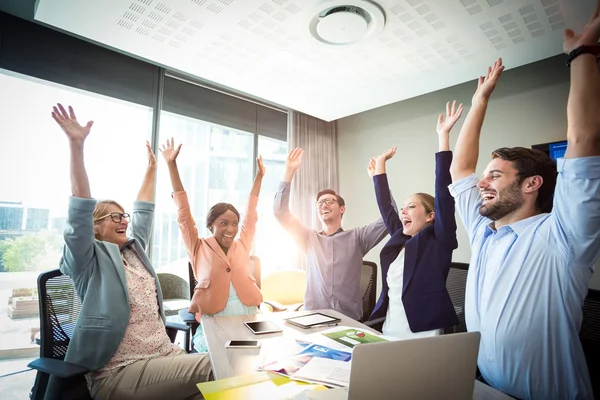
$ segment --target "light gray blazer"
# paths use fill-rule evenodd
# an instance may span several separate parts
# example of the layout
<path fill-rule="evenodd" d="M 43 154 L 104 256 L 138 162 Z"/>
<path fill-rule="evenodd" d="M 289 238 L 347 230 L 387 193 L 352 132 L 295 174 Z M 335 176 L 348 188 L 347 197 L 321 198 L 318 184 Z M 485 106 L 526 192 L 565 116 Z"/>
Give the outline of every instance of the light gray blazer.
<path fill-rule="evenodd" d="M 67 275 L 73 280 L 75 288 L 82 302 L 82 308 L 65 357 L 65 361 L 84 366 L 92 371 L 104 367 L 116 352 L 124 336 L 129 319 L 129 299 L 124 266 L 119 247 L 115 244 L 95 239 L 93 228 L 93 212 L 97 200 L 74 197 L 70 197 L 66 229 L 64 233 L 65 244 L 60 265 L 61 272 Z M 151 232 L 154 213 L 154 203 L 136 201 L 133 208 L 132 223 L 133 237 L 130 241 L 145 266 L 155 279 L 157 290 L 157 299 L 161 317 L 165 320 L 163 306 L 162 292 L 155 272 L 145 252 Z"/>

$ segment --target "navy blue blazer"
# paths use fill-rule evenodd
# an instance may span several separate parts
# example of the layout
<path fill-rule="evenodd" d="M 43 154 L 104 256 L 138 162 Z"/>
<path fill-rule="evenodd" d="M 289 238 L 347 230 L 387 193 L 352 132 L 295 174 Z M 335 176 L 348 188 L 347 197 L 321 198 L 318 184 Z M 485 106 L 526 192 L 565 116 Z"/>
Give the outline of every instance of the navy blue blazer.
<path fill-rule="evenodd" d="M 392 205 L 390 190 L 386 173 L 373 176 L 377 202 L 390 238 L 381 251 L 380 260 L 382 275 L 382 292 L 369 320 L 386 317 L 389 300 L 388 293 L 387 275 L 390 265 L 398 256 L 402 248 L 405 247 L 402 300 L 411 331 L 418 332 L 443 328 L 457 324 L 458 320 L 446 286 L 446 281 L 451 263 L 453 250 L 458 247 L 456 233 L 455 208 L 454 199 L 447 188 L 451 183 L 450 166 L 452 159 L 452 151 L 436 152 L 435 206 L 435 218 L 434 223 L 425 227 L 416 235 L 412 237 L 403 234 L 403 227 L 398 213 Z"/>

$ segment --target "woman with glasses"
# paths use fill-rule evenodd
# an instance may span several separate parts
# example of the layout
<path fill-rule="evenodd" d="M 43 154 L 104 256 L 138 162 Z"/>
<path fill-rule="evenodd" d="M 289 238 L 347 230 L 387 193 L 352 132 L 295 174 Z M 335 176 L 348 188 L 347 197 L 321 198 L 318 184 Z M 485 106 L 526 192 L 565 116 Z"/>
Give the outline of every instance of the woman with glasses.
<path fill-rule="evenodd" d="M 173 191 L 173 198 L 177 207 L 178 221 L 183 240 L 197 282 L 188 312 L 195 313 L 198 321 L 204 316 L 245 315 L 258 313 L 258 307 L 262 301 L 262 294 L 249 267 L 250 257 L 257 219 L 257 203 L 265 170 L 261 157 L 257 157 L 257 171 L 242 220 L 240 225 L 240 214 L 234 206 L 228 203 L 217 203 L 210 210 L 206 218 L 206 227 L 213 235 L 207 238 L 201 238 L 190 208 L 189 202 L 180 177 L 176 161 L 182 145 L 175 146 L 173 138 L 161 146 L 160 150 L 167 164 Z M 195 351 L 206 351 L 206 345 L 201 325 L 192 339 Z M 235 238 L 239 231 L 239 238 Z"/>
<path fill-rule="evenodd" d="M 400 339 L 409 339 L 443 334 L 443 329 L 459 322 L 446 287 L 446 281 L 450 268 L 453 251 L 459 246 L 457 241 L 454 200 L 447 187 L 451 183 L 450 168 L 452 154 L 449 149 L 449 133 L 462 114 L 462 103 L 457 110 L 455 102 L 447 104 L 446 121 L 440 114 L 437 126 L 439 151 L 435 156 L 435 197 L 425 193 L 416 193 L 410 196 L 398 212 L 393 208 L 386 170 L 386 162 L 396 154 L 395 147 L 370 160 L 368 170 L 374 181 L 377 202 L 383 219 L 390 234 L 390 238 L 381 251 L 382 292 L 370 319 L 372 325 L 384 319 L 382 332 L 386 335 Z"/>
<path fill-rule="evenodd" d="M 156 176 L 156 159 L 147 142 L 148 166 L 133 211 L 131 238 L 126 235 L 130 217 L 119 203 L 111 200 L 98 201 L 92 198 L 84 161 L 84 143 L 92 128 L 92 120 L 84 126 L 79 124 L 72 108 L 67 111 L 59 104 L 53 108 L 52 116 L 68 137 L 70 148 L 70 170 L 72 193 L 69 203 L 63 255 L 59 269 L 72 279 L 82 303 L 81 311 L 64 360 L 87 367 L 90 372 L 85 376 L 93 399 L 164 399 L 166 395 L 171 399 L 202 398 L 195 384 L 208 380 L 211 373 L 210 361 L 206 355 L 189 355 L 172 343 L 166 333 L 161 291 L 156 274 L 145 252 L 151 232 L 154 210 L 154 191 Z"/>

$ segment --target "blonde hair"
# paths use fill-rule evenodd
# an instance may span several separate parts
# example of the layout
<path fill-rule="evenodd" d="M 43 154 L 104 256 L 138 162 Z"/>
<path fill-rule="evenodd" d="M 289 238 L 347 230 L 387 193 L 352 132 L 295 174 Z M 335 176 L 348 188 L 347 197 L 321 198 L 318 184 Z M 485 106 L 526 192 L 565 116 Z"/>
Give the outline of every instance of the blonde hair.
<path fill-rule="evenodd" d="M 96 203 L 96 204 L 95 208 L 93 212 L 93 218 L 94 224 L 98 222 L 98 218 L 99 218 L 107 214 L 107 210 L 108 206 L 112 205 L 116 206 L 121 209 L 122 212 L 124 212 L 124 208 L 117 202 L 112 200 L 101 200 Z"/>
<path fill-rule="evenodd" d="M 425 193 L 415 193 L 414 195 L 420 202 L 425 209 L 426 213 L 430 214 L 434 212 L 434 197 L 429 194 Z"/>

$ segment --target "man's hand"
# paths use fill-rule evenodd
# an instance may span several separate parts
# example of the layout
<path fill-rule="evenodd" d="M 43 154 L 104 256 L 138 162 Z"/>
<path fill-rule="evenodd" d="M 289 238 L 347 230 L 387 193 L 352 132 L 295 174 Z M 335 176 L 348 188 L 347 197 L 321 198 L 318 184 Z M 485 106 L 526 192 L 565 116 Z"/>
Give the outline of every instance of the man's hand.
<path fill-rule="evenodd" d="M 490 98 L 503 71 L 505 67 L 502 64 L 502 60 L 500 57 L 494 64 L 493 66 L 489 67 L 487 73 L 485 77 L 479 77 L 478 82 L 478 86 L 476 91 L 472 99 L 473 103 L 483 102 L 487 102 Z"/>
<path fill-rule="evenodd" d="M 456 100 L 454 100 L 451 105 L 449 101 L 446 105 L 446 117 L 445 122 L 443 114 L 439 114 L 438 121 L 436 130 L 439 136 L 443 134 L 448 135 L 458 120 L 461 116 L 463 109 L 463 103 L 459 104 L 458 108 L 456 108 Z"/>
<path fill-rule="evenodd" d="M 149 141 L 146 141 L 147 154 L 148 160 L 148 168 L 156 168 L 156 158 L 153 152 L 150 144 Z"/>
<path fill-rule="evenodd" d="M 597 45 L 600 38 L 600 0 L 597 0 L 595 9 L 587 24 L 583 27 L 581 33 L 577 34 L 571 29 L 565 29 L 564 34 L 563 49 L 566 55 L 580 46 L 592 46 Z"/>
<path fill-rule="evenodd" d="M 167 163 L 167 164 L 175 162 L 177 158 L 181 148 L 182 144 L 180 144 L 175 148 L 174 142 L 174 138 L 170 138 L 172 139 L 166 141 L 166 143 L 159 148 L 163 157 Z"/>
<path fill-rule="evenodd" d="M 263 177 L 264 177 L 266 170 L 263 163 L 262 156 L 263 155 L 259 155 L 259 156 L 257 159 L 257 168 L 256 177 L 262 178 Z"/>
<path fill-rule="evenodd" d="M 68 114 L 60 102 L 57 106 L 53 106 L 52 116 L 65 133 L 70 141 L 83 143 L 90 132 L 94 121 L 89 121 L 85 126 L 81 126 L 77 120 L 73 109 L 70 105 L 68 108 L 69 110 Z"/>
<path fill-rule="evenodd" d="M 285 163 L 286 171 L 294 173 L 299 169 L 302 163 L 302 159 L 303 151 L 301 148 L 293 148 L 289 153 L 286 159 Z"/>

